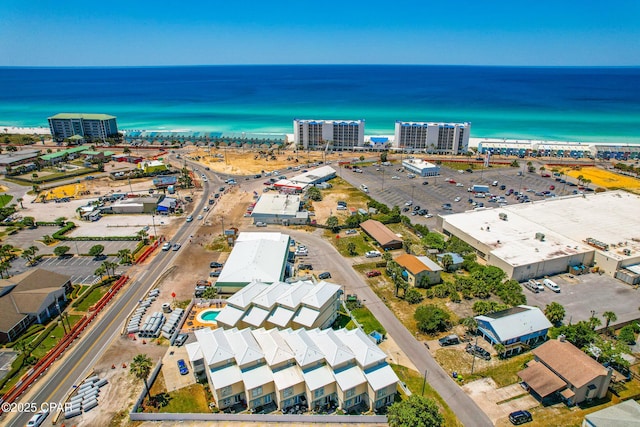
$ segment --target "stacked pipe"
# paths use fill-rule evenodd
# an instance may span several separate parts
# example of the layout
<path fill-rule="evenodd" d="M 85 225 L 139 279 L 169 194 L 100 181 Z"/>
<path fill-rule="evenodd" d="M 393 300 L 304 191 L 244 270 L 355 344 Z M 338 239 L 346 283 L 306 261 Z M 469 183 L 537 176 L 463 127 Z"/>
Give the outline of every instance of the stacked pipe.
<path fill-rule="evenodd" d="M 78 386 L 75 392 L 75 395 L 70 398 L 69 402 L 69 406 L 65 408 L 64 419 L 69 419 L 79 415 L 83 412 L 86 412 L 98 406 L 98 397 L 100 388 L 109 382 L 105 379 L 100 379 L 96 374 L 84 380 L 82 384 Z"/>
<path fill-rule="evenodd" d="M 176 308 L 171 314 L 168 318 L 165 324 L 162 329 L 162 334 L 164 338 L 170 339 L 173 334 L 180 323 L 180 321 L 184 313 L 184 309 Z"/>
<path fill-rule="evenodd" d="M 155 312 L 146 318 L 138 333 L 140 338 L 156 338 L 160 335 L 161 329 L 165 321 L 164 315 L 160 312 Z"/>

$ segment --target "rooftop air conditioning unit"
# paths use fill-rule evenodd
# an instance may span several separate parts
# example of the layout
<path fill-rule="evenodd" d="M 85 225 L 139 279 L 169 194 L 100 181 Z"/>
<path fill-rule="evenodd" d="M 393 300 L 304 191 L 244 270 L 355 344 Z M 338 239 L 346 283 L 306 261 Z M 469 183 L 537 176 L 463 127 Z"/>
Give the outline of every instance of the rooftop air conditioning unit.
<path fill-rule="evenodd" d="M 541 242 L 544 241 L 545 237 L 544 233 L 538 232 L 535 234 L 535 239 L 541 241 Z"/>

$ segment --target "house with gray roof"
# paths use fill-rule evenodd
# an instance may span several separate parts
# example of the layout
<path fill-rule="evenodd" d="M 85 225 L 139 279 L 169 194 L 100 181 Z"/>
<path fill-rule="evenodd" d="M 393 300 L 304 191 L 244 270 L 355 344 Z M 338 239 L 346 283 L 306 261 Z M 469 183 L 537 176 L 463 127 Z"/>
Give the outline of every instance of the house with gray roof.
<path fill-rule="evenodd" d="M 532 306 L 521 305 L 504 310 L 474 317 L 478 324 L 478 330 L 486 340 L 493 344 L 500 344 L 504 345 L 506 349 L 505 354 L 509 355 L 520 352 L 526 347 L 534 345 L 545 341 L 548 330 L 552 325 L 540 309 Z"/>

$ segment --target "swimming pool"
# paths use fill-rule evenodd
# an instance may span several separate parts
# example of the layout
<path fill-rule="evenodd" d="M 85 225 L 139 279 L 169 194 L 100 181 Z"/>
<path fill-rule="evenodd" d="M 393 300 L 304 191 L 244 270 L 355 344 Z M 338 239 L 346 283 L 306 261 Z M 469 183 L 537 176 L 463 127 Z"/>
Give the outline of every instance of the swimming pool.
<path fill-rule="evenodd" d="M 203 310 L 203 311 L 199 313 L 197 317 L 199 322 L 204 323 L 209 323 L 216 324 L 216 319 L 218 315 L 220 312 L 220 310 L 212 309 L 208 309 L 210 310 Z"/>

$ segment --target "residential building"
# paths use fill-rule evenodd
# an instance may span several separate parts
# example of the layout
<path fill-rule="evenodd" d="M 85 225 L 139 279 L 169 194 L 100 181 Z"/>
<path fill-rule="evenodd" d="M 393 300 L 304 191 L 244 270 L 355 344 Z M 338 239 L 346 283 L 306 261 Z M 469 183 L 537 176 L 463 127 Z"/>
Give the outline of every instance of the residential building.
<path fill-rule="evenodd" d="M 607 393 L 613 370 L 606 368 L 560 336 L 557 340 L 550 340 L 532 351 L 536 359 L 527 364 L 527 368 L 517 374 L 529 388 L 532 395 L 543 402 L 558 397 L 571 406 L 582 402 L 586 400 L 604 398 Z"/>
<path fill-rule="evenodd" d="M 467 122 L 463 123 L 442 123 L 412 122 L 396 121 L 395 126 L 395 134 L 393 146 L 404 150 L 418 150 L 436 154 L 463 154 L 467 152 L 468 148 L 471 123 Z"/>
<path fill-rule="evenodd" d="M 88 137 L 103 140 L 109 137 L 117 136 L 118 132 L 116 120 L 116 117 L 104 114 L 89 114 L 67 113 L 60 113 L 48 118 L 50 130 L 54 140 L 60 140 L 78 135 L 84 138 Z"/>
<path fill-rule="evenodd" d="M 262 329 L 219 329 L 212 330 L 207 328 L 195 331 L 197 341 L 187 345 L 187 351 L 194 373 L 207 378 L 216 404 L 221 411 L 238 403 L 256 411 L 269 404 L 283 410 L 299 404 L 315 410 L 331 405 L 347 411 L 359 407 L 365 410 L 374 410 L 391 404 L 396 394 L 398 378 L 386 361 L 386 354 L 375 345 L 360 329 L 348 330 Z"/>
<path fill-rule="evenodd" d="M 438 225 L 447 236 L 453 235 L 468 243 L 487 264 L 499 267 L 507 273 L 508 278 L 520 281 L 573 271 L 577 273 L 595 264 L 602 273 L 627 281 L 640 280 L 637 275 L 640 268 L 640 243 L 637 238 L 640 230 L 636 212 L 640 211 L 640 196 L 621 190 L 570 196 L 482 210 L 438 216 Z"/>
<path fill-rule="evenodd" d="M 505 346 L 505 354 L 509 355 L 520 352 L 525 349 L 544 341 L 546 338 L 549 328 L 553 326 L 539 308 L 525 305 L 520 305 L 508 309 L 474 317 L 478 325 L 478 330 L 486 340 L 492 343 L 493 345 L 498 344 Z"/>
<path fill-rule="evenodd" d="M 360 226 L 363 231 L 377 242 L 382 249 L 397 249 L 402 248 L 402 238 L 397 235 L 382 223 L 375 220 L 368 220 L 361 223 Z"/>
<path fill-rule="evenodd" d="M 330 327 L 336 319 L 340 302 L 341 286 L 323 281 L 316 284 L 309 281 L 300 281 L 292 283 L 276 282 L 269 284 L 256 281 L 249 284 L 227 299 L 226 305 L 220 312 L 216 320 L 219 326 L 227 329 L 235 327 L 240 328 L 290 328 L 294 329 L 305 328 L 309 329 L 318 328 L 322 329 Z"/>
<path fill-rule="evenodd" d="M 439 263 L 444 266 L 443 261 L 442 263 L 443 258 L 447 255 L 451 257 L 451 264 L 447 266 L 447 271 L 455 271 L 462 267 L 463 261 L 464 263 L 464 258 L 456 253 L 448 252 L 446 253 L 436 254 L 436 258 Z"/>
<path fill-rule="evenodd" d="M 13 152 L 8 152 L 0 155 L 0 172 L 12 171 L 16 171 L 23 167 L 26 172 L 37 168 L 35 163 L 41 151 L 36 149 L 28 149 L 26 150 L 21 150 Z"/>
<path fill-rule="evenodd" d="M 423 256 L 419 257 L 409 254 L 403 254 L 394 259 L 404 270 L 406 274 L 405 280 L 406 279 L 410 286 L 428 286 L 440 283 L 441 279 L 440 275 L 442 268 L 437 264 L 427 257 Z"/>
<path fill-rule="evenodd" d="M 225 264 L 215 285 L 220 293 L 235 293 L 251 282 L 258 281 L 265 283 L 272 283 L 280 281 L 284 281 L 289 253 L 290 237 L 281 233 L 267 232 L 241 232 L 235 241 L 234 247 Z"/>
<path fill-rule="evenodd" d="M 254 223 L 261 222 L 268 224 L 288 225 L 293 224 L 306 224 L 308 221 L 308 212 L 300 212 L 301 200 L 300 196 L 293 194 L 277 194 L 265 193 L 260 196 L 251 213 Z"/>
<path fill-rule="evenodd" d="M 306 150 L 322 149 L 343 150 L 350 150 L 364 145 L 364 134 L 365 120 L 359 120 L 346 121 L 336 120 L 308 120 L 294 119 L 294 141 L 296 146 Z"/>
<path fill-rule="evenodd" d="M 81 156 L 84 151 L 88 151 L 90 147 L 74 147 L 46 154 L 40 156 L 40 159 L 44 162 L 52 165 L 61 161 L 72 160 Z"/>
<path fill-rule="evenodd" d="M 70 293 L 72 285 L 69 276 L 38 268 L 34 268 L 8 279 L 0 279 L 0 334 L 0 343 L 15 341 L 32 323 L 44 323 L 57 314 L 66 304 L 66 294 Z"/>
<path fill-rule="evenodd" d="M 632 399 L 625 401 L 589 414 L 585 415 L 582 425 L 582 427 L 640 427 L 640 403 Z"/>

